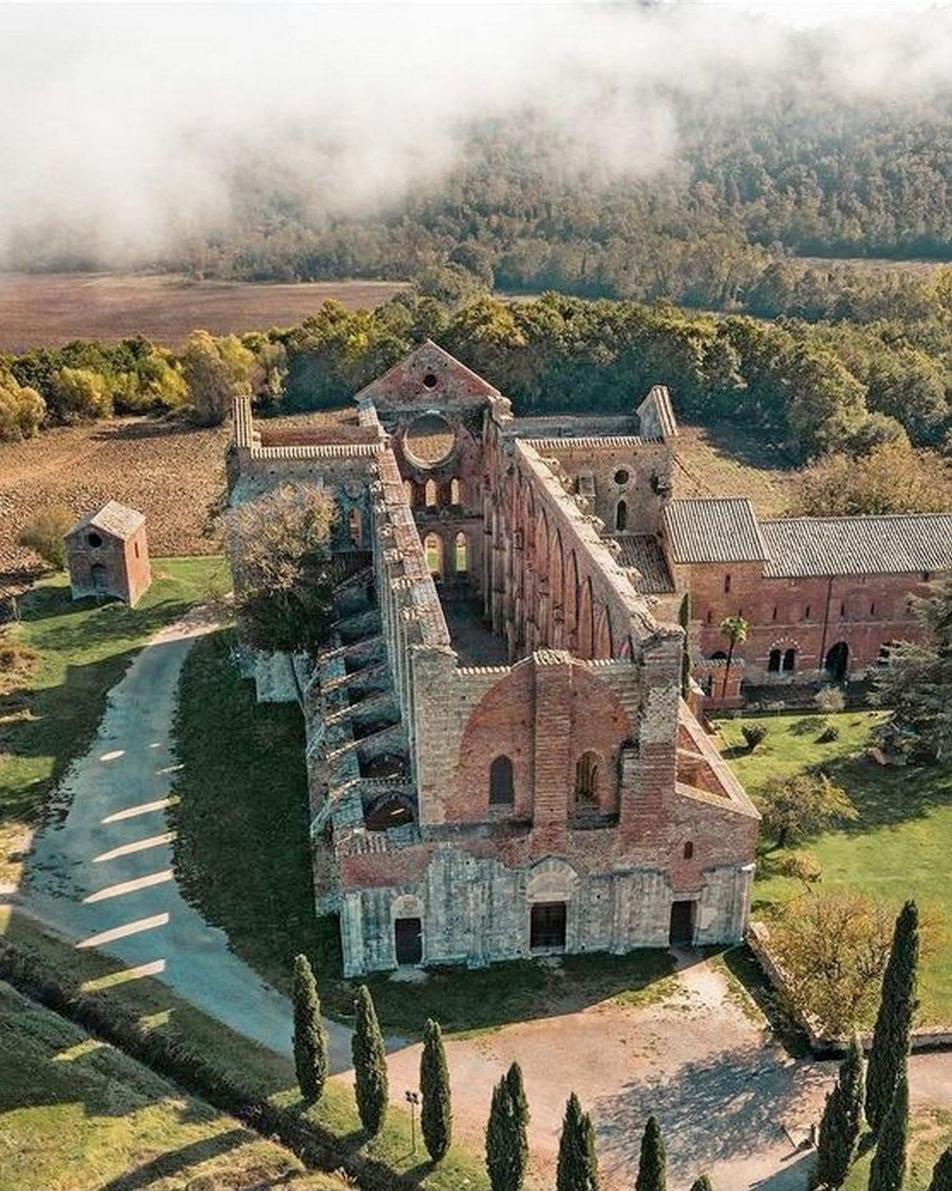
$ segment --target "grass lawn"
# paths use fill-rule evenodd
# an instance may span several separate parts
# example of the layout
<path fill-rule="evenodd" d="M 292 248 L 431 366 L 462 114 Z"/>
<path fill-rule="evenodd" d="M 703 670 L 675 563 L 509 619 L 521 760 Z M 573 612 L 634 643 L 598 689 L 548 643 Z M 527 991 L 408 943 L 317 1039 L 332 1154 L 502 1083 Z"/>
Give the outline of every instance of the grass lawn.
<path fill-rule="evenodd" d="M 71 981 L 106 1000 L 136 1013 L 150 1027 L 188 1044 L 236 1075 L 252 1095 L 271 1097 L 289 1106 L 300 1105 L 292 1062 L 234 1032 L 186 1002 L 159 981 L 149 977 L 130 979 L 122 963 L 95 951 L 81 951 L 46 934 L 29 919 L 6 907 L 0 907 L 0 932 L 18 946 L 39 956 L 45 963 L 55 968 L 61 980 Z M 438 1168 L 431 1168 L 417 1138 L 417 1153 L 411 1152 L 410 1119 L 403 1111 L 391 1109 L 383 1133 L 368 1143 L 362 1132 L 349 1080 L 332 1079 L 319 1103 L 305 1112 L 323 1127 L 336 1134 L 344 1151 L 365 1153 L 418 1182 L 425 1191 L 486 1191 L 488 1184 L 481 1157 L 454 1147 Z M 74 1191 L 73 1186 L 64 1184 L 63 1191 Z M 22 1184 L 15 1191 L 28 1191 Z"/>
<path fill-rule="evenodd" d="M 934 1109 L 912 1112 L 910 1119 L 910 1132 L 907 1153 L 907 1172 L 902 1191 L 927 1191 L 931 1180 L 933 1166 L 944 1149 L 952 1143 L 952 1112 Z M 873 1154 L 871 1149 L 865 1152 L 854 1165 L 841 1191 L 867 1191 L 870 1166 Z"/>
<path fill-rule="evenodd" d="M 30 650 L 31 660 L 11 673 L 0 675 L 0 882 L 17 880 L 22 852 L 29 841 L 29 826 L 36 823 L 47 808 L 49 797 L 74 757 L 82 752 L 93 735 L 104 713 L 107 691 L 119 681 L 137 651 L 153 633 L 178 618 L 207 594 L 211 583 L 228 583 L 225 565 L 221 558 L 153 559 L 154 583 L 135 610 L 117 602 L 71 601 L 66 576 L 58 575 L 37 585 L 20 603 L 21 620 L 4 631 L 0 640 Z"/>
<path fill-rule="evenodd" d="M 941 910 L 947 930 L 939 948 L 924 962 L 921 981 L 922 1021 L 952 1024 L 952 882 L 949 877 L 952 848 L 952 766 L 921 768 L 882 768 L 864 757 L 869 735 L 879 713 L 855 711 L 825 717 L 840 730 L 838 740 L 825 744 L 816 743 L 824 717 L 800 714 L 757 717 L 756 722 L 768 728 L 768 736 L 752 755 L 747 752 L 740 733 L 744 724 L 755 722 L 753 718 L 726 719 L 719 724 L 726 756 L 752 796 L 772 777 L 819 766 L 848 791 L 860 813 L 859 819 L 841 830 L 826 832 L 800 846 L 812 851 L 822 864 L 822 886 L 849 885 L 899 904 L 908 897 Z M 791 878 L 758 879 L 754 894 L 754 913 L 795 894 L 800 888 Z M 769 860 L 779 855 L 775 849 L 766 854 Z"/>
<path fill-rule="evenodd" d="M 265 1140 L 207 1104 L 186 1095 L 138 1063 L 51 1012 L 22 997 L 0 981 L 0 1191 L 132 1191 L 137 1188 L 170 1191 L 201 1185 L 231 1191 L 262 1191 L 279 1186 L 298 1191 L 343 1191 L 344 1184 L 331 1176 L 308 1174 L 290 1151 Z"/>
<path fill-rule="evenodd" d="M 325 1009 L 346 1020 L 352 1012 L 353 986 L 342 978 L 337 918 L 315 919 L 311 874 L 302 721 L 295 705 L 256 705 L 252 683 L 240 679 L 229 659 L 229 631 L 199 639 L 183 667 L 176 727 L 178 760 L 184 765 L 177 782 L 175 861 L 183 889 L 208 919 L 225 930 L 234 949 L 276 986 L 288 990 L 294 954 L 304 952 L 310 955 L 320 982 Z M 428 1017 L 437 1018 L 448 1032 L 483 1029 L 552 1012 L 567 1012 L 612 996 L 633 1000 L 660 995 L 672 961 L 667 952 L 643 951 L 624 957 L 600 956 L 566 957 L 560 968 L 528 960 L 475 971 L 447 968 L 432 971 L 425 983 L 409 987 L 384 975 L 368 979 L 384 1029 L 418 1035 Z"/>

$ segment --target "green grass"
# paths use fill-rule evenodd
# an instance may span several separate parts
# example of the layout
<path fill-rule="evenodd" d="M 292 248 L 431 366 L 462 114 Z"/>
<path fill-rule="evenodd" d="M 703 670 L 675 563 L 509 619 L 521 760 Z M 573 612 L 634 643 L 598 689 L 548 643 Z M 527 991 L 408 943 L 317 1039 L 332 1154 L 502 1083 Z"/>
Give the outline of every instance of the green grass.
<path fill-rule="evenodd" d="M 294 1156 L 201 1101 L 188 1096 L 146 1068 L 0 983 L 0 1191 L 132 1191 L 146 1188 L 170 1191 L 201 1185 L 232 1191 L 285 1187 L 297 1191 L 343 1191 L 344 1183 L 328 1176 L 307 1173 Z"/>
<path fill-rule="evenodd" d="M 225 930 L 234 949 L 274 985 L 288 992 L 294 954 L 309 954 L 318 975 L 325 1010 L 346 1020 L 352 1012 L 353 986 L 342 978 L 337 918 L 315 919 L 310 857 L 301 714 L 294 705 L 256 705 L 253 684 L 240 678 L 229 659 L 230 631 L 199 639 L 183 667 L 176 721 L 176 750 L 183 767 L 177 782 L 175 861 L 181 886 L 207 919 Z M 642 951 L 623 957 L 601 955 L 566 957 L 561 966 L 522 960 L 473 972 L 455 968 L 432 969 L 424 983 L 409 987 L 384 975 L 367 979 L 385 1030 L 419 1035 L 428 1016 L 435 1018 L 451 1033 L 483 1030 L 553 1012 L 567 1012 L 612 996 L 632 1001 L 662 995 L 672 962 L 666 951 Z"/>
<path fill-rule="evenodd" d="M 59 575 L 40 583 L 20 602 L 21 621 L 4 632 L 4 639 L 36 654 L 34 667 L 0 679 L 0 881 L 17 878 L 27 825 L 35 824 L 48 809 L 50 795 L 74 758 L 86 748 L 104 713 L 107 692 L 119 681 L 134 656 L 151 635 L 178 618 L 205 596 L 212 582 L 228 582 L 224 561 L 218 558 L 153 560 L 154 583 L 135 610 L 117 602 L 71 601 L 65 576 Z"/>
<path fill-rule="evenodd" d="M 416 1154 L 411 1151 L 410 1118 L 401 1110 L 391 1108 L 382 1135 L 369 1141 L 363 1136 L 350 1082 L 343 1077 L 330 1081 L 319 1104 L 304 1111 L 297 1092 L 292 1061 L 239 1035 L 186 1002 L 159 981 L 148 977 L 128 980 L 123 964 L 100 953 L 76 950 L 67 943 L 51 937 L 22 914 L 0 907 L 0 932 L 20 948 L 33 953 L 56 970 L 61 980 L 73 981 L 119 1007 L 137 1014 L 149 1027 L 202 1052 L 223 1069 L 233 1072 L 252 1096 L 267 1096 L 282 1104 L 300 1108 L 319 1125 L 337 1135 L 343 1152 L 366 1154 L 416 1182 L 424 1191 L 486 1191 L 488 1183 L 480 1157 L 455 1146 L 438 1168 L 430 1168 L 417 1136 Z"/>
<path fill-rule="evenodd" d="M 860 813 L 859 819 L 840 830 L 826 832 L 800 845 L 817 855 L 823 871 L 821 887 L 851 886 L 899 904 L 909 896 L 940 911 L 948 930 L 938 946 L 923 962 L 921 989 L 923 1022 L 952 1023 L 952 884 L 949 880 L 949 857 L 952 852 L 952 766 L 915 768 L 880 767 L 865 756 L 879 712 L 844 712 L 825 718 L 839 729 L 839 739 L 826 744 L 816 743 L 824 717 L 800 714 L 724 720 L 719 724 L 727 758 L 754 798 L 770 777 L 819 767 L 848 791 Z M 754 914 L 799 892 L 799 885 L 789 878 L 773 877 L 757 880 L 754 896 Z M 740 734 L 743 725 L 754 721 L 768 728 L 768 736 L 752 755 L 747 753 Z M 762 869 L 782 855 L 775 848 L 762 854 Z"/>
<path fill-rule="evenodd" d="M 933 1167 L 941 1152 L 952 1143 L 952 1112 L 937 1109 L 916 1111 L 911 1114 L 909 1142 L 907 1152 L 907 1172 L 902 1191 L 926 1191 L 930 1184 Z M 843 1191 L 868 1191 L 869 1169 L 873 1154 L 873 1149 L 866 1149 L 854 1165 L 843 1187 Z"/>

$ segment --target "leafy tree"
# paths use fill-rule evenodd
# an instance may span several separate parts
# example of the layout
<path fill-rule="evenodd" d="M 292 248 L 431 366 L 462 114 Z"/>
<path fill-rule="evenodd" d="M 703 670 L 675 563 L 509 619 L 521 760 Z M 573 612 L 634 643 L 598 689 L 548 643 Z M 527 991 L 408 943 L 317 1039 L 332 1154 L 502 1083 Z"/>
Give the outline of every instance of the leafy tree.
<path fill-rule="evenodd" d="M 521 1070 L 514 1062 L 505 1077 L 494 1087 L 486 1133 L 486 1162 L 492 1191 L 522 1191 L 528 1164 L 528 1150 L 527 1129 L 529 1113 L 524 1091 Z"/>
<path fill-rule="evenodd" d="M 0 366 L 0 441 L 18 441 L 35 436 L 46 414 L 46 403 L 36 390 L 27 386 L 21 386 L 13 375 Z"/>
<path fill-rule="evenodd" d="M 777 956 L 790 977 L 789 992 L 795 1007 L 814 1016 L 833 1036 L 840 1035 L 874 1012 L 876 992 L 889 958 L 893 916 L 887 905 L 856 891 L 834 890 L 803 895 L 787 902 L 769 931 Z"/>
<path fill-rule="evenodd" d="M 226 521 L 229 550 L 235 572 L 235 608 L 243 638 L 254 647 L 267 650 L 297 651 L 314 648 L 323 641 L 333 614 L 330 534 L 336 519 L 336 509 L 325 490 L 309 485 L 286 485 L 230 511 Z"/>
<path fill-rule="evenodd" d="M 767 735 L 767 729 L 763 724 L 747 724 L 742 727 L 741 732 L 750 752 L 753 752 L 759 744 L 763 742 Z"/>
<path fill-rule="evenodd" d="M 639 1167 L 635 1186 L 637 1191 L 666 1191 L 666 1157 L 663 1139 L 657 1118 L 651 1114 L 645 1128 L 641 1143 Z"/>
<path fill-rule="evenodd" d="M 932 1177 L 928 1191 L 952 1191 L 952 1144 L 939 1157 L 933 1169 Z"/>
<path fill-rule="evenodd" d="M 375 1137 L 383 1127 L 388 1105 L 388 1077 L 384 1043 L 371 994 L 364 984 L 358 988 L 355 1000 L 355 1023 L 352 1041 L 352 1056 L 355 1074 L 355 1096 L 362 1125 L 368 1134 Z"/>
<path fill-rule="evenodd" d="M 212 426 L 220 424 L 228 417 L 235 397 L 251 395 L 256 358 L 234 335 L 217 339 L 204 330 L 196 330 L 189 336 L 181 362 L 191 401 L 194 420 L 200 425 Z"/>
<path fill-rule="evenodd" d="M 889 957 L 882 980 L 882 992 L 869 1055 L 865 1104 L 867 1120 L 874 1134 L 880 1131 L 897 1089 L 905 1074 L 913 1019 L 918 1005 L 916 993 L 920 944 L 918 907 L 912 900 L 906 902 L 896 920 Z"/>
<path fill-rule="evenodd" d="M 946 512 L 952 510 L 952 467 L 938 455 L 931 452 L 914 450 L 908 443 L 891 441 L 876 447 L 859 460 L 844 452 L 828 455 L 799 474 L 793 504 L 793 514 L 803 516 L 845 516 L 916 512 Z"/>
<path fill-rule="evenodd" d="M 316 982 L 308 959 L 303 955 L 297 955 L 294 962 L 292 998 L 294 1015 L 293 1048 L 298 1085 L 304 1100 L 312 1104 L 321 1098 L 328 1073 L 328 1059 L 326 1034 L 322 1023 L 319 997 Z"/>
<path fill-rule="evenodd" d="M 58 410 L 63 421 L 74 422 L 108 416 L 112 411 L 112 397 L 106 378 L 100 373 L 84 368 L 64 367 L 57 372 L 53 382 Z"/>
<path fill-rule="evenodd" d="M 728 639 L 729 645 L 725 668 L 722 692 L 722 697 L 726 698 L 729 677 L 736 646 L 746 641 L 749 629 L 749 623 L 741 616 L 730 616 L 723 619 L 719 626 L 719 632 Z"/>
<path fill-rule="evenodd" d="M 438 1023 L 428 1020 L 425 1024 L 419 1083 L 422 1097 L 420 1120 L 424 1142 L 432 1160 L 437 1163 L 445 1156 L 451 1144 L 453 1115 L 452 1111 L 450 1082 L 441 1031 Z"/>
<path fill-rule="evenodd" d="M 914 612 L 922 628 L 924 640 L 919 644 L 899 644 L 891 652 L 889 662 L 875 677 L 873 702 L 892 709 L 885 730 L 892 744 L 925 759 L 939 760 L 952 754 L 952 581 L 946 581 L 934 587 L 934 595 L 914 601 Z"/>
<path fill-rule="evenodd" d="M 825 776 L 803 772 L 784 777 L 774 777 L 765 784 L 757 799 L 765 831 L 774 838 L 777 846 L 782 848 L 825 829 L 834 824 L 856 820 L 858 812 L 845 790 Z"/>
<path fill-rule="evenodd" d="M 905 1177 L 909 1105 L 907 1076 L 904 1069 L 898 1080 L 889 1106 L 881 1123 L 877 1144 L 870 1168 L 869 1191 L 901 1191 Z"/>
<path fill-rule="evenodd" d="M 593 1127 L 589 1115 L 582 1112 L 577 1096 L 573 1091 L 567 1102 L 560 1139 L 557 1167 L 556 1191 L 599 1191 L 599 1180 Z"/>
<path fill-rule="evenodd" d="M 847 1054 L 840 1066 L 836 1083 L 827 1096 L 824 1110 L 819 1129 L 814 1185 L 837 1189 L 844 1183 L 855 1156 L 862 1123 L 864 1091 L 862 1054 L 855 1034 L 851 1040 Z"/>
<path fill-rule="evenodd" d="M 19 545 L 32 550 L 54 570 L 62 570 L 65 564 L 65 545 L 64 536 L 77 520 L 64 506 L 53 506 L 34 515 L 21 530 L 17 539 Z"/>

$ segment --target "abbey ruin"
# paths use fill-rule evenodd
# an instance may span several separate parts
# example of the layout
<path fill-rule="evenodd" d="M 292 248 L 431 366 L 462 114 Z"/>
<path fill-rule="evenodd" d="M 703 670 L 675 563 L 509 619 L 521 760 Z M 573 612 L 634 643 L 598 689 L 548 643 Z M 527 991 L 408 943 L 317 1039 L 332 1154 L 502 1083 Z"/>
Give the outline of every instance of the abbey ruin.
<path fill-rule="evenodd" d="M 886 641 L 909 633 L 908 592 L 935 571 L 952 569 L 952 518 L 912 518 L 890 556 L 888 525 L 758 522 L 746 500 L 676 500 L 677 426 L 667 390 L 655 385 L 630 417 L 514 417 L 507 397 L 429 341 L 356 395 L 354 409 L 297 429 L 253 422 L 248 402 L 238 403 L 229 466 L 231 501 L 242 502 L 286 482 L 320 484 L 332 491 L 339 510 L 334 551 L 341 568 L 332 636 L 316 657 L 294 659 L 304 697 L 315 888 L 321 912 L 339 912 L 345 973 L 350 976 L 403 964 L 484 963 L 553 952 L 626 951 L 639 946 L 736 942 L 746 926 L 758 814 L 695 715 L 704 704 L 738 703 L 743 682 L 779 687 L 796 679 L 843 678 L 844 667 L 873 664 Z M 726 676 L 719 619 L 742 611 L 754 626 Z M 258 657 L 255 668 L 260 698 L 287 698 L 281 658 Z M 695 678 L 683 683 L 684 632 L 677 621 L 688 590 L 695 599 L 689 637 Z M 853 543 L 853 569 L 842 577 L 828 562 L 845 541 Z M 858 590 L 874 610 L 870 616 L 848 617 Z M 874 590 L 886 587 L 877 617 Z"/>

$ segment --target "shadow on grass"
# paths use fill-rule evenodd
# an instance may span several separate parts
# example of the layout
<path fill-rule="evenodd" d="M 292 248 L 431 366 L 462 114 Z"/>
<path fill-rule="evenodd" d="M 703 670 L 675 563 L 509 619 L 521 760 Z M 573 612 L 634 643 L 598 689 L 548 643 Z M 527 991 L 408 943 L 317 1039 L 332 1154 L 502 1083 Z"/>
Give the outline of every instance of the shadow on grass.
<path fill-rule="evenodd" d="M 838 825 L 837 830 L 851 836 L 863 835 L 875 828 L 898 825 L 911 819 L 923 817 L 936 807 L 952 803 L 952 765 L 893 767 L 881 766 L 865 757 L 840 757 L 813 765 L 812 770 L 825 774 L 835 783 L 845 788 L 859 811 L 858 820 Z"/>
<path fill-rule="evenodd" d="M 256 1139 L 244 1129 L 238 1128 L 182 1147 L 170 1153 L 162 1154 L 138 1167 L 102 1185 L 99 1191 L 144 1191 L 155 1186 L 156 1181 L 174 1177 L 207 1160 L 227 1154 Z M 209 1175 L 207 1186 L 212 1187 L 217 1185 L 213 1176 Z M 197 1179 L 193 1186 L 205 1185 L 205 1179 Z"/>
<path fill-rule="evenodd" d="M 729 458 L 751 467 L 766 471 L 787 472 L 801 465 L 801 461 L 787 451 L 773 443 L 766 432 L 753 432 L 744 425 L 723 420 L 710 424 L 704 424 L 702 428 L 709 445 Z"/>

